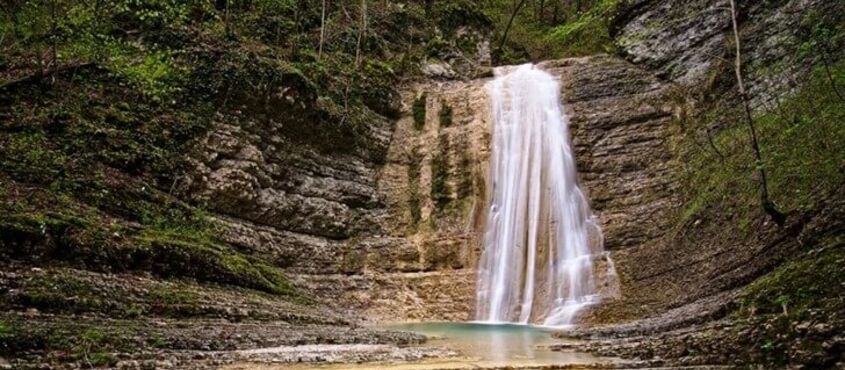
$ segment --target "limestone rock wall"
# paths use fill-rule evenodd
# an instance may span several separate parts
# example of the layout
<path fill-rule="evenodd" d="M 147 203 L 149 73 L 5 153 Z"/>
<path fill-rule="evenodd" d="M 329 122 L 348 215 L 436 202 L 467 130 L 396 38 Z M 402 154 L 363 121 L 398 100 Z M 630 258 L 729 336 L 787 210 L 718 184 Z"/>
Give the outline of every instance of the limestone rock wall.
<path fill-rule="evenodd" d="M 195 196 L 220 215 L 221 237 L 230 243 L 284 267 L 301 286 L 337 308 L 375 320 L 464 320 L 472 318 L 475 295 L 475 267 L 480 254 L 485 209 L 490 135 L 489 103 L 484 86 L 489 78 L 466 81 L 439 81 L 412 85 L 405 89 L 401 119 L 374 135 L 373 142 L 386 148 L 383 162 L 377 163 L 364 154 L 327 154 L 292 145 L 266 125 L 239 121 L 220 123 L 204 142 L 205 151 L 197 161 L 197 174 L 192 181 Z M 601 56 L 543 63 L 541 67 L 562 79 L 562 96 L 571 120 L 573 140 L 583 184 L 604 227 L 607 246 L 613 250 L 637 245 L 661 236 L 663 214 L 673 200 L 666 135 L 671 113 L 659 104 L 664 85 L 638 67 L 615 57 Z"/>
<path fill-rule="evenodd" d="M 661 79 L 689 86 L 712 83 L 714 70 L 732 68 L 734 48 L 728 0 L 634 0 L 624 2 L 614 21 L 613 33 L 622 57 L 645 68 Z M 743 53 L 746 66 L 744 72 L 749 91 L 756 105 L 762 108 L 776 96 L 778 91 L 788 90 L 797 84 L 796 77 L 806 73 L 807 63 L 798 63 L 800 43 L 797 36 L 799 28 L 806 17 L 814 12 L 839 11 L 834 3 L 821 0 L 797 0 L 769 1 L 737 0 Z"/>
<path fill-rule="evenodd" d="M 589 184 L 594 177 L 605 178 L 605 182 L 623 181 L 628 185 L 614 186 L 612 190 L 626 189 L 629 195 L 593 190 L 592 197 L 595 208 L 638 200 L 647 200 L 643 206 L 633 206 L 639 213 L 621 208 L 618 217 L 603 215 L 608 240 L 622 283 L 622 299 L 597 308 L 586 320 L 593 322 L 614 323 L 662 314 L 671 309 L 709 299 L 720 304 L 714 312 L 726 312 L 730 294 L 792 256 L 798 247 L 792 235 L 801 232 L 798 224 L 779 229 L 763 215 L 754 219 L 747 232 L 738 233 L 731 226 L 731 210 L 722 210 L 719 219 L 694 219 L 685 224 L 677 224 L 686 197 L 679 185 L 683 173 L 676 162 L 681 125 L 672 121 L 691 105 L 695 109 L 707 93 L 720 89 L 733 89 L 733 44 L 728 1 L 643 0 L 625 2 L 615 22 L 615 36 L 623 58 L 653 77 L 651 81 L 661 86 L 651 92 L 652 98 L 622 102 L 631 105 L 585 132 L 588 136 L 598 135 L 606 126 L 616 131 L 627 155 L 619 162 L 593 149 L 590 154 L 580 155 L 585 181 Z M 798 27 L 807 15 L 836 8 L 835 2 L 808 0 L 786 0 L 772 2 L 738 1 L 745 77 L 754 110 L 773 109 L 772 99 L 787 94 L 809 70 L 810 61 L 799 62 Z M 601 74 L 613 83 L 637 86 L 626 79 L 636 74 Z M 728 116 L 709 124 L 708 130 L 715 130 L 737 118 Z M 738 103 L 726 93 L 718 103 L 728 107 Z M 654 125 L 630 126 L 624 122 L 642 122 L 646 116 Z M 629 225 L 633 233 L 613 233 L 620 225 Z M 573 82 L 576 90 L 590 85 L 585 81 Z M 573 102 L 575 111 L 580 103 Z"/>
<path fill-rule="evenodd" d="M 478 246 L 477 210 L 483 202 L 488 137 L 483 83 L 438 82 L 410 87 L 403 98 L 403 116 L 397 121 L 383 119 L 373 122 L 365 147 L 350 153 L 321 151 L 288 139 L 282 131 L 286 117 L 262 120 L 246 115 L 219 116 L 194 159 L 195 171 L 184 183 L 194 200 L 206 204 L 216 217 L 222 240 L 284 268 L 301 287 L 315 294 L 335 308 L 375 320 L 464 320 L 470 318 L 474 296 L 474 267 Z M 414 104 L 425 111 L 425 119 L 414 122 Z"/>
<path fill-rule="evenodd" d="M 489 78 L 464 81 L 438 80 L 404 86 L 400 119 L 375 118 L 364 146 L 352 151 L 324 152 L 289 141 L 279 130 L 285 120 L 253 121 L 243 116 L 221 117 L 201 146 L 203 150 L 197 157 L 195 175 L 187 181 L 193 197 L 218 215 L 222 239 L 245 251 L 262 256 L 285 268 L 298 284 L 336 308 L 377 321 L 471 319 L 475 296 L 475 267 L 480 253 L 485 209 L 490 135 L 489 104 L 484 87 Z M 540 66 L 561 79 L 563 102 L 571 120 L 571 131 L 581 182 L 602 225 L 607 249 L 619 272 L 622 297 L 596 309 L 587 319 L 598 322 L 611 322 L 640 317 L 728 289 L 749 278 L 734 261 L 752 261 L 760 243 L 747 240 L 725 240 L 708 250 L 698 243 L 670 231 L 682 201 L 676 164 L 676 91 L 705 82 L 722 67 L 715 62 L 726 55 L 728 20 L 723 10 L 727 1 L 638 0 L 626 2 L 615 22 L 614 33 L 621 50 L 621 56 L 599 56 L 543 62 Z M 801 15 L 796 9 L 819 6 L 819 0 L 788 0 L 769 5 L 742 1 L 744 38 L 751 38 L 743 51 L 766 66 L 791 54 L 786 41 Z M 752 64 L 749 68 L 750 84 L 756 103 L 765 104 L 773 88 L 790 84 Z"/>
<path fill-rule="evenodd" d="M 489 78 L 463 82 L 438 82 L 415 85 L 405 91 L 403 117 L 397 123 L 384 167 L 380 171 L 378 184 L 388 210 L 380 221 L 389 236 L 380 237 L 384 266 L 400 260 L 402 268 L 386 274 L 370 271 L 361 276 L 348 277 L 308 276 L 309 286 L 328 295 L 337 295 L 370 318 L 391 320 L 406 319 L 467 319 L 472 317 L 475 295 L 475 267 L 482 248 L 481 241 L 485 214 L 490 132 L 489 102 L 484 87 Z M 667 213 L 677 201 L 673 191 L 675 184 L 671 169 L 670 125 L 672 108 L 662 104 L 666 86 L 646 71 L 611 55 L 545 62 L 539 66 L 561 79 L 563 101 L 571 120 L 572 138 L 583 185 L 603 226 L 608 248 L 614 250 L 637 246 L 659 239 L 666 229 Z M 445 191 L 440 195 L 435 184 L 439 176 L 445 178 Z M 425 120 L 414 122 L 415 105 L 418 113 L 424 106 Z M 602 291 L 615 296 L 617 287 L 602 287 Z M 450 119 L 440 114 L 445 110 L 451 111 Z M 445 157 L 445 170 L 439 167 Z"/>
<path fill-rule="evenodd" d="M 605 248 L 611 250 L 635 246 L 652 241 L 663 235 L 667 222 L 666 214 L 676 202 L 673 190 L 676 186 L 672 176 L 670 126 L 672 118 L 671 107 L 664 104 L 665 85 L 640 67 L 614 57 L 600 56 L 547 62 L 541 65 L 561 78 L 563 103 L 570 117 L 570 128 L 581 182 L 591 201 L 591 206 L 600 220 L 605 238 Z"/>

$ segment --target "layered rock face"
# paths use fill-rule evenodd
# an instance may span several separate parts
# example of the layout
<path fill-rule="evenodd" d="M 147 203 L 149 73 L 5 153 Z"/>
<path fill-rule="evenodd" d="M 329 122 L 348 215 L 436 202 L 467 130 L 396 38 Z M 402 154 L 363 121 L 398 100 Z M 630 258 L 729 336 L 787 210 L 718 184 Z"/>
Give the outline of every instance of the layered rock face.
<path fill-rule="evenodd" d="M 489 135 L 488 104 L 481 80 L 468 82 L 448 81 L 416 85 L 404 90 L 402 116 L 395 124 L 385 162 L 378 170 L 373 185 L 382 202 L 378 213 L 371 218 L 378 232 L 361 234 L 345 245 L 348 255 L 337 272 L 326 274 L 300 274 L 297 279 L 303 287 L 323 297 L 331 297 L 338 308 L 378 321 L 423 320 L 449 320 L 458 321 L 470 319 L 475 296 L 475 265 L 480 246 L 481 226 L 479 222 L 483 210 Z"/>
<path fill-rule="evenodd" d="M 394 125 L 384 124 L 373 133 L 373 148 L 385 150 L 384 162 L 371 160 L 371 153 L 340 154 L 324 153 L 293 145 L 273 130 L 274 125 L 240 121 L 237 117 L 221 117 L 215 129 L 205 140 L 191 183 L 194 196 L 218 213 L 223 239 L 243 250 L 269 259 L 287 270 L 302 287 L 325 298 L 336 307 L 375 320 L 470 320 L 475 299 L 476 261 L 480 253 L 486 195 L 490 132 L 489 102 L 484 86 L 486 79 L 467 81 L 443 81 L 414 85 L 404 91 L 402 116 Z M 667 158 L 645 154 L 663 148 L 668 111 L 650 103 L 662 88 L 657 80 L 626 62 L 609 56 L 548 62 L 540 66 L 562 79 L 565 104 L 572 118 L 573 139 L 584 183 L 604 226 L 609 247 L 632 245 L 654 236 L 659 229 L 661 206 L 672 198 L 660 196 L 645 197 L 638 191 L 647 188 L 660 195 L 672 185 L 665 176 Z"/>
<path fill-rule="evenodd" d="M 675 187 L 670 167 L 671 153 L 669 134 L 672 108 L 662 103 L 666 86 L 646 71 L 623 60 L 607 56 L 595 57 L 548 62 L 541 65 L 561 77 L 563 104 L 569 111 L 573 144 L 575 148 L 579 174 L 603 229 L 606 248 L 612 250 L 643 244 L 662 236 L 668 223 L 667 212 L 676 202 L 673 191 Z"/>
<path fill-rule="evenodd" d="M 337 308 L 375 320 L 470 320 L 475 299 L 476 261 L 480 253 L 486 197 L 490 131 L 489 103 L 484 85 L 488 79 L 452 81 L 418 84 L 404 90 L 402 116 L 394 125 L 390 142 L 374 140 L 387 146 L 384 163 L 369 161 L 366 155 L 325 154 L 301 149 L 280 157 L 278 148 L 291 148 L 267 127 L 252 127 L 248 124 L 219 124 L 206 141 L 206 151 L 198 161 L 198 174 L 193 181 L 196 197 L 206 201 L 215 211 L 228 215 L 219 219 L 226 241 L 271 260 L 291 273 L 300 286 L 320 296 Z M 609 248 L 635 245 L 660 236 L 663 214 L 672 199 L 667 155 L 666 140 L 669 110 L 657 104 L 664 85 L 637 67 L 611 56 L 551 61 L 540 66 L 562 79 L 563 98 L 572 120 L 573 139 L 584 184 L 604 227 Z"/>
<path fill-rule="evenodd" d="M 489 103 L 482 79 L 466 81 L 435 81 L 405 86 L 399 120 L 377 119 L 371 126 L 366 145 L 351 153 L 318 151 L 289 141 L 275 130 L 280 124 L 247 122 L 238 117 L 221 117 L 215 129 L 206 139 L 191 182 L 192 195 L 223 216 L 219 217 L 223 238 L 243 250 L 268 258 L 284 268 L 299 285 L 338 309 L 380 321 L 417 320 L 470 320 L 475 299 L 476 261 L 480 253 L 486 197 L 490 131 Z M 761 223 L 763 238 L 723 238 L 705 248 L 696 238 L 717 234 L 718 225 L 682 233 L 673 228 L 681 201 L 676 158 L 678 91 L 707 82 L 729 51 L 727 1 L 682 3 L 675 0 L 627 1 L 616 20 L 614 33 L 623 54 L 542 62 L 540 66 L 561 79 L 563 103 L 569 115 L 580 180 L 603 227 L 606 245 L 621 275 L 622 299 L 610 300 L 586 317 L 590 322 L 618 322 L 646 316 L 730 290 L 771 268 L 779 257 L 759 258 L 766 246 L 778 242 L 780 233 Z M 744 52 L 755 62 L 747 69 L 754 103 L 765 107 L 774 91 L 790 84 L 788 39 L 801 16 L 794 10 L 821 6 L 821 0 L 795 0 L 773 4 L 741 3 L 743 39 L 748 40 Z M 765 73 L 763 67 L 775 61 L 786 67 L 776 73 Z M 786 255 L 792 247 L 781 248 Z"/>
<path fill-rule="evenodd" d="M 728 0 L 709 1 L 705 0 L 682 1 L 674 0 L 635 0 L 622 3 L 614 22 L 612 32 L 621 54 L 625 59 L 643 67 L 661 79 L 689 86 L 711 83 L 718 70 L 732 67 L 733 39 L 731 28 L 730 5 Z M 807 72 L 808 64 L 796 62 L 800 59 L 797 48 L 799 41 L 797 30 L 812 12 L 836 11 L 835 4 L 821 0 L 794 0 L 767 2 L 737 0 L 737 5 L 744 59 L 749 63 L 744 70 L 750 95 L 758 108 L 762 108 L 776 96 L 778 91 L 788 90 L 796 85 L 798 78 Z"/>
<path fill-rule="evenodd" d="M 301 287 L 314 293 L 339 310 L 377 320 L 402 320 L 415 319 L 468 320 L 474 293 L 474 261 L 478 244 L 475 211 L 482 204 L 484 160 L 487 150 L 486 98 L 479 83 L 445 82 L 406 90 L 404 116 L 395 123 L 387 120 L 373 122 L 366 148 L 353 153 L 323 152 L 290 142 L 279 130 L 281 123 L 243 120 L 239 117 L 220 117 L 213 131 L 205 138 L 195 162 L 195 173 L 188 181 L 193 197 L 219 214 L 218 221 L 224 241 L 282 266 Z M 426 117 L 415 119 L 411 113 L 413 106 Z"/>
<path fill-rule="evenodd" d="M 201 145 L 203 151 L 195 161 L 195 170 L 190 182 L 193 197 L 221 215 L 222 235 L 225 241 L 270 260 L 292 272 L 313 273 L 353 272 L 358 268 L 352 256 L 357 248 L 348 240 L 364 232 L 378 232 L 378 226 L 374 221 L 383 207 L 383 201 L 375 187 L 377 165 L 368 152 L 344 154 L 323 152 L 291 142 L 278 132 L 281 123 L 244 120 L 239 117 L 219 117 L 214 128 Z M 375 122 L 371 144 L 375 151 L 387 147 L 390 122 Z"/>
<path fill-rule="evenodd" d="M 625 178 L 634 199 L 648 199 L 649 211 L 639 215 L 629 209 L 620 214 L 642 233 L 615 235 L 613 218 L 604 217 L 608 246 L 612 249 L 622 281 L 623 299 L 600 308 L 589 317 L 588 321 L 613 323 L 655 315 L 690 303 L 692 315 L 667 317 L 664 324 L 676 325 L 679 320 L 699 320 L 702 316 L 723 315 L 737 290 L 794 255 L 802 244 L 792 237 L 807 227 L 801 222 L 779 229 L 762 215 L 754 220 L 748 233 L 725 232 L 732 214 L 719 221 L 697 219 L 678 225 L 685 195 L 679 185 L 683 175 L 677 162 L 684 110 L 701 104 L 703 92 L 720 83 L 733 84 L 733 39 L 728 1 L 699 1 L 654 0 L 626 2 L 615 21 L 615 36 L 623 58 L 654 76 L 662 87 L 654 90 L 654 96 L 663 106 L 663 115 L 646 134 L 655 139 L 653 148 L 624 157 L 633 172 L 600 167 L 615 163 L 612 159 L 581 156 L 579 161 L 598 164 L 600 171 L 584 170 L 587 184 L 594 175 L 615 179 Z M 808 14 L 830 11 L 836 4 L 810 0 L 770 2 L 738 2 L 745 77 L 752 109 L 773 110 L 778 98 L 789 94 L 803 76 L 807 75 L 812 63 L 798 63 L 800 43 L 797 29 Z M 628 149 L 647 144 L 638 140 L 638 130 L 615 124 L 613 118 L 604 120 L 605 124 L 618 130 Z M 610 203 L 625 202 L 625 197 L 593 191 L 592 198 L 597 209 L 601 209 L 606 198 Z M 649 107 L 649 103 L 634 102 L 616 120 L 636 119 L 630 114 Z M 706 128 L 712 131 L 734 120 L 736 116 L 718 118 Z M 601 74 L 628 87 L 634 85 L 624 82 L 626 75 Z M 737 98 L 723 97 L 721 105 L 739 107 Z M 653 164 L 644 171 L 637 168 L 639 160 Z M 588 85 L 575 81 L 575 87 Z M 823 210 L 818 218 L 827 219 Z"/>

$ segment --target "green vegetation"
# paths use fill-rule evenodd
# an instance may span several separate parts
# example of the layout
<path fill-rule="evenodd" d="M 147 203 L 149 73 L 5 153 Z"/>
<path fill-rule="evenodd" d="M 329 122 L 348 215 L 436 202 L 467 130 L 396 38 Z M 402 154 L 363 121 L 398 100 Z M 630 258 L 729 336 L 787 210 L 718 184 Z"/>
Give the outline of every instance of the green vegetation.
<path fill-rule="evenodd" d="M 23 290 L 21 300 L 24 305 L 34 307 L 44 311 L 59 310 L 65 310 L 71 312 L 107 312 L 115 308 L 117 302 L 112 297 L 108 297 L 96 291 L 84 281 L 69 273 L 62 273 L 54 275 L 46 276 L 40 275 L 32 278 Z"/>
<path fill-rule="evenodd" d="M 418 147 L 414 146 L 407 154 L 407 159 L 408 163 L 407 172 L 409 189 L 408 200 L 408 206 L 410 213 L 411 227 L 414 229 L 421 219 L 421 201 L 419 187 L 420 177 L 422 162 L 422 158 Z"/>
<path fill-rule="evenodd" d="M 414 126 L 417 130 L 421 130 L 424 128 L 426 121 L 426 115 L 427 93 L 423 92 L 423 93 L 416 97 L 413 103 L 412 109 L 412 113 L 414 122 Z"/>
<path fill-rule="evenodd" d="M 753 156 L 748 126 L 732 119 L 744 115 L 740 105 L 733 104 L 738 100 L 733 65 L 729 63 L 717 63 L 707 83 L 697 93 L 699 111 L 681 115 L 678 128 L 685 134 L 678 146 L 684 171 L 680 177 L 689 195 L 687 206 L 681 213 L 676 229 L 693 217 L 707 213 L 728 212 L 736 216 L 733 223 L 745 232 L 759 210 L 759 168 L 766 172 L 770 197 L 776 208 L 787 213 L 811 213 L 845 181 L 845 153 L 839 149 L 845 142 L 843 86 L 845 82 L 845 62 L 836 51 L 845 38 L 840 26 L 844 20 L 841 3 L 833 2 L 802 14 L 802 21 L 795 30 L 795 38 L 785 43 L 785 49 L 797 51 L 788 60 L 767 64 L 754 60 L 744 61 L 750 68 L 744 73 L 759 82 L 775 77 L 779 79 L 790 78 L 796 66 L 810 70 L 801 81 L 792 80 L 795 89 L 778 96 L 761 96 L 755 108 L 754 120 L 763 161 L 756 161 Z M 683 93 L 679 107 L 688 107 L 689 96 Z"/>
<path fill-rule="evenodd" d="M 831 326 L 824 324 L 820 327 L 812 327 L 820 322 L 824 322 L 845 310 L 845 301 L 842 296 L 845 285 L 845 245 L 841 236 L 835 236 L 819 243 L 811 245 L 812 249 L 799 258 L 787 262 L 772 272 L 756 280 L 747 287 L 738 299 L 741 309 L 734 315 L 750 320 L 758 331 L 758 338 L 749 338 L 755 341 L 749 351 L 759 350 L 760 360 L 773 364 L 784 365 L 794 361 L 790 356 L 795 353 L 824 353 L 824 343 L 837 332 L 824 331 Z M 823 355 L 804 359 L 806 365 L 822 368 L 827 360 Z"/>
<path fill-rule="evenodd" d="M 430 194 L 438 210 L 441 210 L 451 199 L 451 190 L 449 184 L 449 153 L 450 141 L 448 133 L 441 133 L 438 138 L 438 144 L 436 150 L 433 154 L 431 160 L 431 172 L 432 174 Z"/>
<path fill-rule="evenodd" d="M 8 343 L 11 339 L 14 333 L 10 323 L 4 320 L 0 320 L 0 353 L 9 353 Z"/>
<path fill-rule="evenodd" d="M 271 293 L 289 296 L 293 299 L 302 299 L 291 288 L 279 269 L 238 252 L 214 240 L 209 222 L 202 213 L 178 203 L 128 202 L 116 190 L 111 200 L 125 205 L 129 215 L 137 215 L 142 227 L 138 229 L 124 225 L 104 211 L 80 202 L 69 195 L 53 191 L 28 189 L 26 200 L 0 203 L 0 231 L 4 248 L 0 252 L 4 257 L 30 261 L 53 260 L 96 271 L 121 271 L 140 270 L 149 271 L 163 277 L 188 277 L 200 280 L 247 287 Z M 31 304 L 44 307 L 58 300 L 47 291 L 33 296 Z M 73 302 L 84 310 L 103 303 L 80 294 L 81 300 Z M 77 285 L 67 285 L 64 290 L 76 291 Z M 24 188 L 16 187 L 11 193 L 22 194 Z M 63 284 L 73 284 L 73 279 L 68 279 Z M 142 205 L 137 209 L 131 208 L 136 204 Z"/>
<path fill-rule="evenodd" d="M 94 366 L 113 366 L 117 363 L 117 359 L 114 355 L 104 350 L 112 346 L 119 347 L 129 346 L 120 342 L 126 339 L 110 336 L 106 333 L 90 329 L 81 334 L 77 343 L 72 347 L 72 351 L 76 353 L 84 361 Z"/>
<path fill-rule="evenodd" d="M 457 166 L 458 176 L 458 180 L 456 192 L 457 194 L 457 199 L 463 199 L 473 195 L 473 163 L 470 154 L 468 144 L 464 143 L 461 147 L 459 161 Z"/>
<path fill-rule="evenodd" d="M 179 284 L 167 284 L 150 291 L 150 294 L 153 302 L 160 302 L 165 304 L 176 305 L 194 304 L 198 301 L 199 297 L 191 287 Z"/>
<path fill-rule="evenodd" d="M 438 114 L 440 127 L 443 128 L 448 127 L 452 125 L 452 107 L 445 103 L 441 104 L 440 110 Z"/>
<path fill-rule="evenodd" d="M 619 0 L 594 0 L 572 1 L 549 0 L 523 1 L 496 0 L 485 3 L 484 10 L 493 21 L 495 32 L 493 42 L 494 59 L 503 64 L 514 64 L 522 62 L 593 54 L 613 51 L 614 45 L 609 33 L 609 24 L 616 11 Z M 505 39 L 502 49 L 497 48 Z M 507 39 L 503 38 L 506 29 Z"/>
<path fill-rule="evenodd" d="M 609 22 L 614 15 L 618 4 L 621 0 L 598 0 L 592 8 L 578 15 L 576 19 L 554 28 L 546 37 L 545 41 L 559 46 L 559 52 L 568 56 L 580 56 L 598 53 L 612 53 L 615 48 L 613 40 L 609 33 Z"/>
<path fill-rule="evenodd" d="M 822 68 L 817 68 L 811 78 L 799 91 L 782 99 L 767 113 L 759 114 L 755 118 L 765 162 L 758 164 L 767 168 L 771 196 L 780 209 L 806 211 L 814 208 L 817 202 L 830 194 L 845 180 L 841 167 L 845 160 L 845 152 L 839 149 L 845 144 L 845 127 L 841 123 L 845 118 L 845 105 L 835 91 L 835 86 L 845 86 L 845 62 L 830 67 L 832 80 Z M 752 176 L 755 164 L 748 141 L 747 127 L 736 122 L 711 136 L 712 144 L 700 143 L 684 157 L 687 186 L 694 191 L 681 217 L 680 224 L 706 207 L 730 207 L 740 218 L 740 225 L 748 225 L 750 217 L 757 209 L 759 195 L 756 181 Z M 709 117 L 727 117 L 734 113 L 717 108 Z"/>
<path fill-rule="evenodd" d="M 96 328 L 68 323 L 60 325 L 33 325 L 19 318 L 13 318 L 0 319 L 0 327 L 4 328 L 0 333 L 0 354 L 7 355 L 29 350 L 48 350 L 63 351 L 70 356 L 69 360 L 76 361 L 90 362 L 92 366 L 113 366 L 116 362 L 116 358 L 110 353 L 120 351 L 132 351 L 138 349 L 129 333 L 138 331 L 133 327 L 129 326 L 114 328 Z"/>
<path fill-rule="evenodd" d="M 234 251 L 230 247 L 220 244 L 190 240 L 172 235 L 153 232 L 144 232 L 136 240 L 139 246 L 134 257 L 144 262 L 149 261 L 169 261 L 165 264 L 150 266 L 154 271 L 163 276 L 188 276 L 207 281 L 217 282 L 247 287 L 276 294 L 287 295 L 295 294 L 287 281 L 278 268 L 271 266 L 264 262 Z"/>
<path fill-rule="evenodd" d="M 221 286 L 214 284 L 199 284 L 179 279 L 164 282 L 152 280 L 142 281 L 137 283 L 129 276 L 117 277 L 64 268 L 47 268 L 28 277 L 17 288 L 17 294 L 3 303 L 3 307 L 8 309 L 35 308 L 42 312 L 58 314 L 78 314 L 93 313 L 106 315 L 109 317 L 127 319 L 154 316 L 179 318 L 194 317 L 224 317 L 232 319 L 241 319 L 242 314 L 217 306 L 215 300 L 221 297 L 234 297 L 247 304 L 254 304 L 258 302 L 287 302 L 295 304 L 310 305 L 311 301 L 300 296 L 282 296 L 272 293 L 264 293 L 242 288 Z M 249 317 L 256 318 L 256 314 L 248 313 Z"/>
<path fill-rule="evenodd" d="M 842 296 L 845 271 L 845 241 L 840 238 L 831 240 L 799 259 L 786 263 L 773 272 L 755 281 L 747 287 L 740 300 L 744 308 L 744 313 L 787 315 L 794 319 L 806 318 L 810 310 L 823 309 L 827 312 L 840 312 L 845 306 Z"/>
<path fill-rule="evenodd" d="M 251 111 L 264 110 L 270 116 L 287 116 L 286 135 L 324 150 L 341 150 L 366 143 L 367 126 L 376 114 L 394 117 L 398 114 L 397 83 L 401 77 L 417 75 L 421 60 L 442 59 L 475 51 L 476 44 L 491 26 L 490 20 L 473 1 L 456 1 L 422 4 L 415 1 L 348 3 L 337 2 L 276 0 L 257 2 L 219 1 L 137 1 L 131 0 L 79 1 L 14 0 L 5 5 L 0 16 L 0 80 L 7 90 L 15 90 L 24 83 L 51 81 L 80 67 L 99 71 L 143 95 L 145 99 L 166 105 L 178 105 L 173 111 L 196 111 L 194 104 L 213 103 L 217 112 L 225 113 L 249 105 Z M 183 122 L 208 122 L 208 116 Z"/>

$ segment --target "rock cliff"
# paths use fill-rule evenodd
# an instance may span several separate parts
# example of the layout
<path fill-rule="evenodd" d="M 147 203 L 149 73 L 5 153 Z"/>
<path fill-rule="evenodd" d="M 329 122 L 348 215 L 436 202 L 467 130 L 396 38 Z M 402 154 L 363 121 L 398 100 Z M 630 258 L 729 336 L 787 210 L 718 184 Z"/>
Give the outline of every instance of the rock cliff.
<path fill-rule="evenodd" d="M 301 286 L 325 298 L 334 305 L 374 320 L 471 320 L 474 302 L 475 264 L 479 254 L 485 204 L 490 131 L 489 103 L 484 86 L 488 79 L 414 84 L 405 91 L 401 118 L 394 125 L 391 139 L 376 142 L 387 147 L 384 163 L 369 161 L 366 156 L 322 154 L 311 151 L 284 151 L 285 158 L 278 158 L 283 143 L 274 142 L 272 128 L 219 123 L 208 136 L 193 184 L 197 198 L 206 200 L 211 208 L 227 216 L 219 218 L 225 240 L 253 254 L 267 256 L 291 273 Z M 541 67 L 561 78 L 565 105 L 572 118 L 573 140 L 583 181 L 604 228 L 609 249 L 637 246 L 661 236 L 668 220 L 665 214 L 673 202 L 668 134 L 671 109 L 660 101 L 665 85 L 635 65 L 609 55 L 541 63 Z"/>
<path fill-rule="evenodd" d="M 370 152 L 344 156 L 286 147 L 273 138 L 272 128 L 250 128 L 242 123 L 220 123 L 206 141 L 206 153 L 198 159 L 195 195 L 226 216 L 220 218 L 226 240 L 256 255 L 269 255 L 295 277 L 295 282 L 336 308 L 377 321 L 470 319 L 473 312 L 475 273 L 483 225 L 490 122 L 485 88 L 486 78 L 471 80 L 418 82 L 405 86 L 399 120 L 374 124 L 372 145 L 385 156 L 375 161 Z M 690 198 L 684 185 L 686 116 L 715 110 L 707 101 L 717 100 L 735 108 L 731 101 L 730 20 L 726 2 L 643 0 L 622 3 L 611 30 L 620 50 L 619 56 L 604 55 L 542 62 L 540 66 L 561 79 L 563 103 L 571 119 L 571 130 L 581 179 L 605 233 L 606 246 L 619 271 L 623 293 L 584 315 L 584 323 L 613 324 L 634 321 L 629 332 L 668 330 L 722 317 L 733 309 L 740 289 L 797 255 L 811 236 L 837 228 L 837 207 L 791 216 L 787 227 L 779 228 L 756 213 L 743 233 L 725 225 L 736 222 L 732 215 L 721 221 L 707 211 L 692 218 L 683 214 Z M 809 73 L 812 62 L 799 62 L 795 52 L 803 40 L 796 33 L 806 13 L 835 11 L 836 6 L 824 1 L 796 0 L 771 3 L 740 2 L 740 27 L 752 106 L 761 113 L 776 104 Z M 705 127 L 707 133 L 730 124 L 725 117 Z"/>

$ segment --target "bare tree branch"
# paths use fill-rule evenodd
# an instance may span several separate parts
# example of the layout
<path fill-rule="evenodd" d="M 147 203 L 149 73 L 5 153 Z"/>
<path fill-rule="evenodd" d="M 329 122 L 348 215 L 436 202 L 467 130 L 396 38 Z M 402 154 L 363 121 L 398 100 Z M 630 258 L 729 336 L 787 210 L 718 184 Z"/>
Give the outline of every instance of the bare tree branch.
<path fill-rule="evenodd" d="M 326 14 L 326 0 L 323 0 L 322 3 L 321 21 L 320 32 L 320 37 L 318 49 L 318 60 L 321 60 L 322 53 L 324 40 L 325 36 Z"/>
<path fill-rule="evenodd" d="M 363 35 L 366 31 L 367 25 L 367 0 L 361 0 L 361 22 L 360 26 L 356 45 L 355 64 L 356 70 L 360 63 L 360 59 L 361 43 Z"/>
<path fill-rule="evenodd" d="M 737 16 L 735 0 L 730 0 L 730 12 L 731 16 L 735 47 L 735 72 L 738 85 L 739 93 L 743 106 L 745 115 L 745 119 L 749 129 L 755 160 L 755 166 L 758 172 L 759 177 L 761 202 L 764 210 L 778 226 L 783 225 L 785 219 L 785 215 L 779 211 L 771 200 L 769 194 L 766 172 L 763 162 L 757 134 L 742 76 L 741 47 L 740 39 L 737 22 Z"/>

